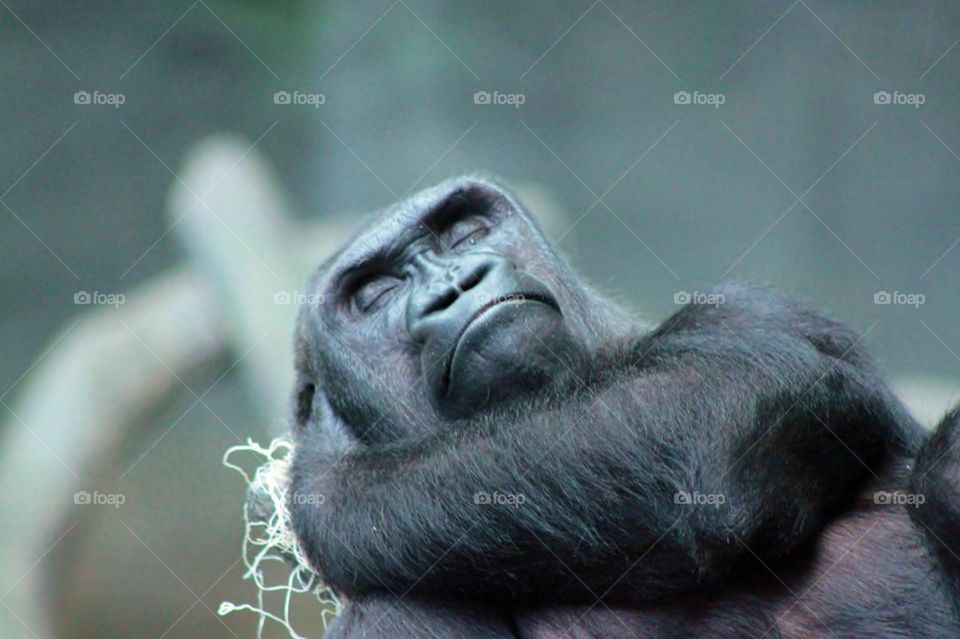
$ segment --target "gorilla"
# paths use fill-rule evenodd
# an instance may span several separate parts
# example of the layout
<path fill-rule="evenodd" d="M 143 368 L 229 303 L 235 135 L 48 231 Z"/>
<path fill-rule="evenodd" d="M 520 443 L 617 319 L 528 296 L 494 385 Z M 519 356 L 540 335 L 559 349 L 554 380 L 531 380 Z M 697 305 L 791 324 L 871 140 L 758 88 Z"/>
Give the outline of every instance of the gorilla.
<path fill-rule="evenodd" d="M 561 637 L 960 637 L 957 597 L 960 520 L 960 413 L 951 413 L 933 437 L 927 434 L 894 396 L 852 330 L 797 301 L 762 287 L 726 283 L 656 326 L 647 326 L 578 280 L 513 194 L 490 179 L 465 176 L 428 189 L 378 214 L 310 278 L 310 291 L 318 303 L 301 308 L 296 328 L 295 453 L 288 501 L 296 534 L 315 571 L 347 604 L 328 637 L 554 638 Z"/>

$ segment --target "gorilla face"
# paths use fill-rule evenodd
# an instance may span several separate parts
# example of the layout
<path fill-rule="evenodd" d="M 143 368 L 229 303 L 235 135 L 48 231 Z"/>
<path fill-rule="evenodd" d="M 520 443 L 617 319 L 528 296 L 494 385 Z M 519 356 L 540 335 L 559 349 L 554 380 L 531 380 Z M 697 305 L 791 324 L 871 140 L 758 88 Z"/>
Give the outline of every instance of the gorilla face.
<path fill-rule="evenodd" d="M 314 344 L 312 353 L 298 347 L 301 380 L 300 413 L 310 411 L 304 404 L 317 383 L 323 387 L 332 408 L 343 416 L 347 424 L 379 424 L 369 433 L 355 433 L 363 439 L 383 441 L 394 429 L 432 431 L 439 422 L 469 415 L 542 386 L 575 362 L 588 343 L 590 310 L 569 269 L 549 247 L 540 231 L 509 194 L 484 180 L 458 179 L 426 191 L 382 213 L 314 276 L 311 286 L 321 304 L 301 309 L 300 344 Z"/>
<path fill-rule="evenodd" d="M 490 399 L 501 399 L 506 395 L 544 383 L 554 365 L 552 352 L 564 350 L 571 340 L 566 332 L 559 303 L 546 285 L 534 276 L 519 269 L 514 260 L 494 251 L 496 238 L 484 239 L 499 231 L 496 226 L 486 224 L 474 214 L 470 213 L 454 224 L 446 248 L 436 252 L 428 250 L 414 254 L 409 269 L 412 285 L 405 301 L 406 326 L 409 336 L 420 349 L 420 365 L 427 382 L 430 397 L 438 408 L 449 413 L 470 412 Z"/>

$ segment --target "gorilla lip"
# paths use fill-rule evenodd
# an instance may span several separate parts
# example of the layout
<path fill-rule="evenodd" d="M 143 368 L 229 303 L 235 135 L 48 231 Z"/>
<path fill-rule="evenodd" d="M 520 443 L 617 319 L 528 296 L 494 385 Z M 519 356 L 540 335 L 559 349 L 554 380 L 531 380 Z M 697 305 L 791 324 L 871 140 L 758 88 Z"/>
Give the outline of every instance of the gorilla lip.
<path fill-rule="evenodd" d="M 500 295 L 480 306 L 467 320 L 454 339 L 451 351 L 445 362 L 442 380 L 441 396 L 446 396 L 449 388 L 452 365 L 463 337 L 473 324 L 482 316 L 495 307 L 504 304 L 522 304 L 528 302 L 538 303 L 550 307 L 557 313 L 562 315 L 558 302 L 548 293 L 535 293 L 513 292 Z"/>

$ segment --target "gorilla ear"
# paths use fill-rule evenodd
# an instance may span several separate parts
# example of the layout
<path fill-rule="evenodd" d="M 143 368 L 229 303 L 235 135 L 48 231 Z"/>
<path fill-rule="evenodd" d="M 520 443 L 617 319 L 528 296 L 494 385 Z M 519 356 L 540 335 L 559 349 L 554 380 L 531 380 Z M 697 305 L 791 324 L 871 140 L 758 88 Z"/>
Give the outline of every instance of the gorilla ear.
<path fill-rule="evenodd" d="M 311 382 L 309 394 L 312 398 L 308 418 L 310 426 L 308 431 L 303 431 L 306 439 L 315 450 L 321 454 L 337 458 L 341 457 L 355 448 L 365 446 L 333 409 L 323 386 L 315 386 Z M 299 427 L 306 427 L 306 420 Z"/>
<path fill-rule="evenodd" d="M 296 424 L 302 427 L 311 417 L 313 406 L 313 402 L 316 390 L 315 384 L 311 381 L 302 380 L 298 386 L 295 401 L 295 414 Z"/>

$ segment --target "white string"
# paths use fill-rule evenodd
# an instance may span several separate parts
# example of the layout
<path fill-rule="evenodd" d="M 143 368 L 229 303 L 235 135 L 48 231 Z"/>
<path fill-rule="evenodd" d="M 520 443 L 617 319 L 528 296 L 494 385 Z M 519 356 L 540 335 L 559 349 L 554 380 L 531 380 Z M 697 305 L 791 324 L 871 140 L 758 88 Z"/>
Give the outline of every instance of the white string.
<path fill-rule="evenodd" d="M 267 521 L 251 521 L 248 504 L 244 504 L 243 515 L 245 525 L 242 550 L 243 559 L 246 569 L 243 578 L 253 580 L 257 590 L 257 604 L 235 604 L 224 600 L 219 607 L 218 614 L 223 615 L 242 610 L 254 612 L 258 616 L 257 637 L 261 639 L 265 622 L 270 620 L 282 625 L 293 639 L 305 639 L 294 630 L 290 619 L 292 598 L 296 594 L 311 594 L 322 606 L 322 624 L 325 629 L 342 608 L 342 604 L 311 569 L 301 546 L 292 529 L 290 513 L 287 506 L 287 492 L 289 481 L 289 470 L 293 455 L 294 445 L 291 440 L 281 437 L 274 439 L 266 449 L 248 438 L 247 444 L 230 447 L 223 456 L 223 465 L 239 472 L 244 478 L 250 491 L 269 500 L 273 512 Z M 251 477 L 244 469 L 230 461 L 230 455 L 241 451 L 253 453 L 264 460 Z M 290 571 L 286 583 L 268 584 L 264 572 L 264 566 L 269 562 L 278 562 L 289 567 Z M 264 593 L 284 591 L 283 609 L 275 614 L 265 608 Z"/>

